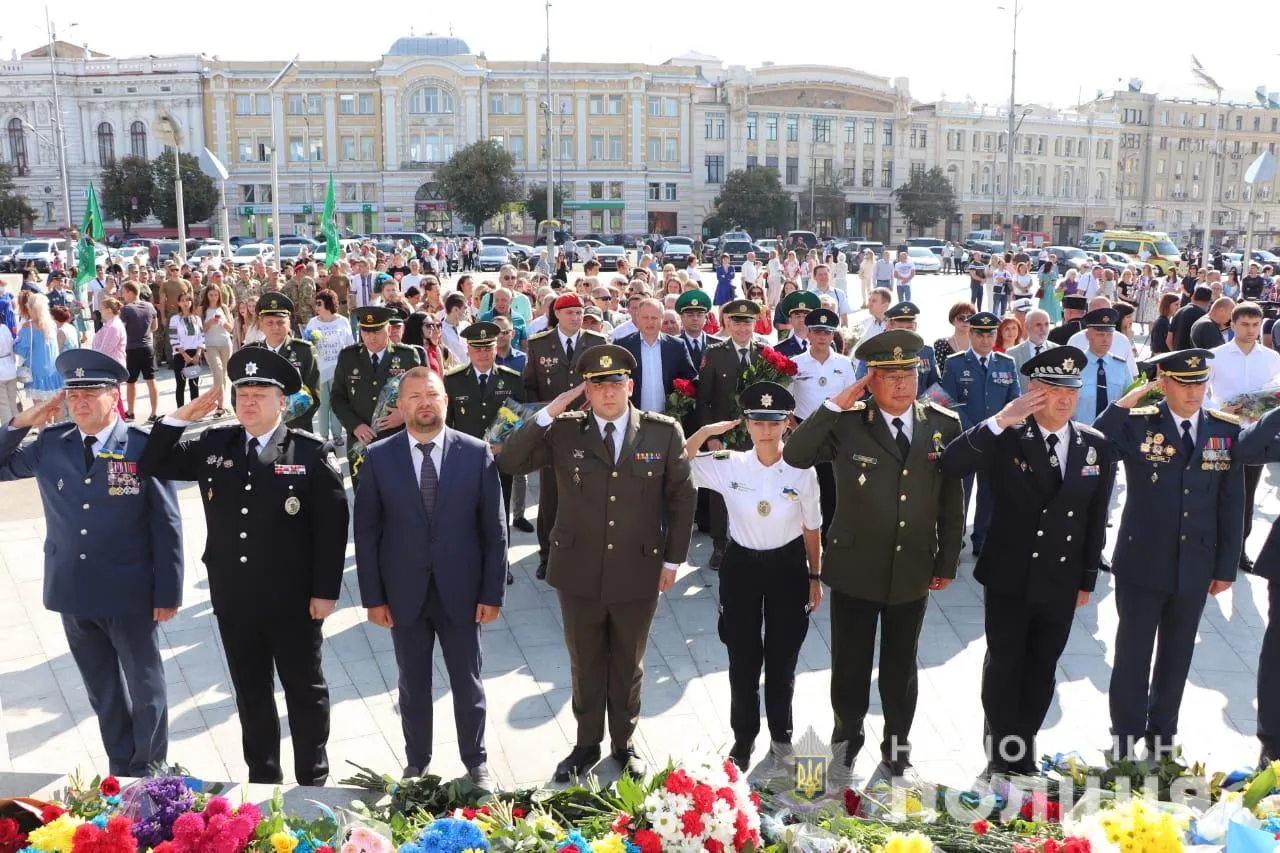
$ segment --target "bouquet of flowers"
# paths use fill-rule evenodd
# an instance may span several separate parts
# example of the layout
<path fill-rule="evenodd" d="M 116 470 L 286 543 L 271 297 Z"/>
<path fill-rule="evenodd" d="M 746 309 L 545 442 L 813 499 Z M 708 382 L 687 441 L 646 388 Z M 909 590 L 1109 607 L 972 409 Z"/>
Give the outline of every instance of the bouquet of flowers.
<path fill-rule="evenodd" d="M 760 358 L 751 362 L 742 374 L 739 385 L 741 390 L 757 382 L 764 381 L 774 382 L 784 387 L 788 386 L 798 371 L 798 367 L 793 360 L 770 347 L 762 347 Z M 731 448 L 747 447 L 751 443 L 744 424 L 740 423 L 721 438 L 725 446 Z M 731 419 L 741 419 L 742 411 L 739 393 L 733 396 Z"/>
<path fill-rule="evenodd" d="M 683 424 L 685 418 L 696 408 L 696 398 L 697 388 L 696 383 L 692 380 L 678 378 L 673 381 L 673 390 L 667 397 L 666 401 L 665 414 Z"/>
<path fill-rule="evenodd" d="M 655 777 L 655 784 L 643 801 L 634 820 L 616 821 L 613 830 L 625 835 L 635 827 L 633 842 L 644 853 L 657 850 L 689 853 L 738 851 L 761 848 L 759 800 L 732 762 L 715 758 L 695 758 L 682 761 Z"/>
<path fill-rule="evenodd" d="M 493 421 L 484 434 L 484 440 L 491 445 L 503 443 L 509 435 L 519 428 L 545 406 L 545 403 L 520 403 L 509 399 L 496 413 Z"/>
<path fill-rule="evenodd" d="M 307 386 L 303 385 L 300 390 L 287 398 L 283 420 L 287 422 L 302 416 L 314 406 L 315 400 Z"/>
<path fill-rule="evenodd" d="M 953 397 L 941 387 L 940 383 L 935 382 L 921 393 L 919 399 L 922 401 L 931 401 L 946 408 L 954 410 L 957 404 Z"/>
<path fill-rule="evenodd" d="M 313 328 L 304 332 L 304 339 L 315 345 L 319 345 L 322 338 L 321 332 L 317 328 Z"/>
<path fill-rule="evenodd" d="M 1239 394 L 1231 398 L 1224 403 L 1224 409 L 1237 413 L 1243 420 L 1252 422 L 1260 419 L 1264 414 L 1280 405 L 1280 377 L 1275 377 L 1270 380 L 1258 391 Z"/>
<path fill-rule="evenodd" d="M 376 425 L 378 421 L 392 413 L 397 406 L 402 376 L 396 375 L 388 378 L 383 386 L 376 404 L 369 426 L 377 431 Z M 352 477 L 357 477 L 359 468 L 363 463 L 367 450 L 367 444 L 358 440 L 351 442 L 348 452 L 350 470 Z"/>

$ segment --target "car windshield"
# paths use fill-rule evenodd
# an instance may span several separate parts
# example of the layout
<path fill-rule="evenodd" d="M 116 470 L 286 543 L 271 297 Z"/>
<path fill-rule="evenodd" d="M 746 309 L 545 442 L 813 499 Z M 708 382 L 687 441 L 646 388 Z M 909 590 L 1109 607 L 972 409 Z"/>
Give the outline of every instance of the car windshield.
<path fill-rule="evenodd" d="M 1176 245 L 1171 241 L 1166 238 L 1157 238 L 1154 242 L 1154 246 L 1157 254 L 1164 256 L 1179 256 L 1180 254 Z"/>
<path fill-rule="evenodd" d="M 666 244 L 676 244 L 689 246 L 693 244 L 691 238 L 681 237 L 670 237 L 666 239 Z"/>
<path fill-rule="evenodd" d="M 24 253 L 37 253 L 44 252 L 49 250 L 48 245 L 45 241 L 30 241 L 23 244 L 21 251 Z"/>
<path fill-rule="evenodd" d="M 920 247 L 913 247 L 908 247 L 908 255 L 914 257 L 934 257 L 933 253 L 928 248 Z"/>
<path fill-rule="evenodd" d="M 245 246 L 238 249 L 235 254 L 236 257 L 257 257 L 261 252 L 260 248 L 256 246 Z"/>
<path fill-rule="evenodd" d="M 496 245 L 488 245 L 483 247 L 482 248 L 482 255 L 502 256 L 508 253 L 504 246 Z"/>
<path fill-rule="evenodd" d="M 1083 258 L 1088 259 L 1087 253 L 1083 250 L 1076 248 L 1068 248 L 1063 250 L 1066 258 L 1073 259 Z"/>

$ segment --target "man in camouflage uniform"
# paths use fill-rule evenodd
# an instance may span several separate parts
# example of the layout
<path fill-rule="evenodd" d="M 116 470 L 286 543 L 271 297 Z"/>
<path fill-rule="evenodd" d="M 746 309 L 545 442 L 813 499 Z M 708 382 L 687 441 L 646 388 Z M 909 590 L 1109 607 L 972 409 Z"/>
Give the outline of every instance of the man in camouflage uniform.
<path fill-rule="evenodd" d="M 316 293 L 314 265 L 309 265 L 303 270 L 299 270 L 281 286 L 281 292 L 290 299 L 293 304 L 293 319 L 296 329 L 300 332 L 315 314 L 315 301 Z"/>

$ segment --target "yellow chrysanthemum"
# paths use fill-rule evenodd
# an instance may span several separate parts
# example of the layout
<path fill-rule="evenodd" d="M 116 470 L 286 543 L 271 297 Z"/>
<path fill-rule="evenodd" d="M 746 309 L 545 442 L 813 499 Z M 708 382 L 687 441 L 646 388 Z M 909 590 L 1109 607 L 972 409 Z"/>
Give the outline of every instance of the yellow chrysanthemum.
<path fill-rule="evenodd" d="M 929 853 L 932 849 L 932 844 L 928 837 L 918 832 L 906 834 L 899 832 L 893 832 L 889 836 L 883 849 L 884 853 Z"/>
<path fill-rule="evenodd" d="M 289 832 L 278 831 L 270 835 L 269 840 L 275 852 L 276 853 L 292 853 L 299 843 L 297 838 Z"/>
<path fill-rule="evenodd" d="M 625 853 L 625 845 L 622 837 L 616 833 L 611 833 L 604 837 L 590 843 L 592 853 Z"/>
<path fill-rule="evenodd" d="M 83 821 L 68 814 L 64 814 L 50 823 L 32 831 L 28 836 L 28 846 L 44 853 L 68 853 L 72 850 L 73 838 L 76 829 Z"/>
<path fill-rule="evenodd" d="M 908 815 L 916 814 L 923 809 L 923 804 L 919 798 L 908 794 L 905 798 L 905 808 Z"/>

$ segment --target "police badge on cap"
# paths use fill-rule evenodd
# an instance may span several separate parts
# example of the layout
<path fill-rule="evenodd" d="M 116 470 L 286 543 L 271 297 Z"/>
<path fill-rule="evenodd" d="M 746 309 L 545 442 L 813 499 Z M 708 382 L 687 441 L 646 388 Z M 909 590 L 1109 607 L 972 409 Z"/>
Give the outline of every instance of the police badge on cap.
<path fill-rule="evenodd" d="M 793 395 L 782 386 L 774 382 L 760 381 L 745 388 L 741 393 L 739 398 L 743 414 L 748 420 L 783 421 L 794 408 L 795 402 Z"/>
<path fill-rule="evenodd" d="M 1060 387 L 1078 388 L 1082 386 L 1081 371 L 1087 361 L 1085 354 L 1074 346 L 1061 346 L 1047 349 L 1025 362 L 1021 368 L 1021 373 L 1032 380 Z"/>
<path fill-rule="evenodd" d="M 268 386 L 280 388 L 286 396 L 299 392 L 302 385 L 301 377 L 297 368 L 284 357 L 264 347 L 243 347 L 231 356 L 228 365 L 228 373 L 233 386 Z"/>

